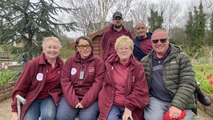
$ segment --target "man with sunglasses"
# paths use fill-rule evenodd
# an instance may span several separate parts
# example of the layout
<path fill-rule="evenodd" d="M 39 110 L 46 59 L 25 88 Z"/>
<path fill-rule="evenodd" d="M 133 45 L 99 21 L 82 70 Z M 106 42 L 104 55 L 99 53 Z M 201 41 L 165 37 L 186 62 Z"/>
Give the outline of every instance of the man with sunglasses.
<path fill-rule="evenodd" d="M 136 59 L 139 61 L 149 53 L 152 49 L 152 45 L 151 38 L 152 34 L 151 32 L 147 32 L 147 27 L 143 21 L 140 21 L 136 23 L 134 27 L 136 35 L 136 36 L 134 40 L 134 48 L 133 53 Z M 197 85 L 195 92 L 195 93 L 197 96 L 198 101 L 202 104 L 206 106 L 210 106 L 211 104 L 211 102 L 209 98 L 204 95 L 198 86 Z M 160 42 L 163 43 L 167 41 L 166 39 L 160 39 Z M 159 42 L 159 40 L 153 40 L 154 45 L 155 44 Z M 196 114 L 196 111 L 195 112 Z"/>
<path fill-rule="evenodd" d="M 118 12 L 118 11 L 114 13 L 113 16 L 112 24 L 109 28 L 109 29 L 106 30 L 103 35 L 102 38 L 101 43 L 102 41 L 102 48 L 103 52 L 102 57 L 104 61 L 111 55 L 114 54 L 116 54 L 116 52 L 114 48 L 114 45 L 117 38 L 123 35 L 130 36 L 128 37 L 132 38 L 132 35 L 129 30 L 122 25 L 123 23 L 123 18 L 121 12 Z"/>
<path fill-rule="evenodd" d="M 194 92 L 196 87 L 196 83 L 194 74 L 190 60 L 188 56 L 182 51 L 180 47 L 170 43 L 168 34 L 162 29 L 158 29 L 153 32 L 151 39 L 153 49 L 150 53 L 141 60 L 144 66 L 149 87 L 150 94 L 150 98 L 149 105 L 145 109 L 144 114 L 145 120 L 162 120 L 165 113 L 169 112 L 168 114 L 170 119 L 175 119 L 192 120 L 193 114 L 192 109 L 196 108 Z M 182 112 L 187 114 L 185 116 L 181 116 Z"/>

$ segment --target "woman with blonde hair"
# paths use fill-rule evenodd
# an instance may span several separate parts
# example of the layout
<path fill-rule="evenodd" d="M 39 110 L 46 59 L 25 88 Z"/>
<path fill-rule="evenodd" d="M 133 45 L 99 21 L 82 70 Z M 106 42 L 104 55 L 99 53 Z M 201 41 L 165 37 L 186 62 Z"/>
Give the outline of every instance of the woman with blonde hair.
<path fill-rule="evenodd" d="M 143 68 L 142 64 L 135 59 L 132 54 L 133 50 L 133 40 L 126 36 L 121 36 L 116 40 L 115 45 L 115 49 L 117 54 L 112 54 L 105 62 L 106 69 L 103 86 L 101 91 L 99 95 L 99 100 L 98 102 L 100 111 L 99 120 L 118 120 L 122 118 L 122 120 L 143 120 L 143 109 L 148 103 L 148 97 L 149 99 L 148 91 L 148 87 L 147 82 L 145 76 L 144 68 Z"/>
<path fill-rule="evenodd" d="M 60 84 L 59 79 L 60 81 L 60 75 L 63 64 L 63 62 L 59 56 L 61 47 L 62 47 L 60 42 L 58 38 L 51 36 L 53 37 L 45 37 L 42 43 L 42 46 L 43 50 L 41 55 L 29 61 L 25 66 L 21 74 L 14 87 L 12 94 L 12 120 L 18 120 L 17 108 L 16 95 L 19 95 L 26 99 L 26 104 L 23 105 L 21 111 L 21 120 L 38 120 L 40 116 L 41 120 L 55 120 L 56 110 L 56 106 L 58 103 L 60 99 L 61 91 Z"/>

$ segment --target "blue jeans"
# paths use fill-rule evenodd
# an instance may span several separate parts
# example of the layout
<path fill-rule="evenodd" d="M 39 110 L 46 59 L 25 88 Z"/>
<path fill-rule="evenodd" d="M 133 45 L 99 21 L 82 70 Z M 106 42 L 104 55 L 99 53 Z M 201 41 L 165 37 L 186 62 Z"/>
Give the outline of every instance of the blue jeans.
<path fill-rule="evenodd" d="M 51 96 L 49 97 L 48 97 L 44 99 L 35 99 L 29 107 L 26 112 L 24 116 L 24 120 L 38 120 L 39 116 L 40 118 L 40 120 L 55 120 L 56 111 L 56 107 Z"/>
<path fill-rule="evenodd" d="M 107 120 L 120 120 L 122 117 L 124 112 L 124 108 L 123 107 L 119 107 L 119 106 L 113 104 L 108 115 Z M 130 118 L 127 120 L 132 120 Z"/>
<path fill-rule="evenodd" d="M 70 107 L 67 103 L 65 98 L 63 97 L 62 97 L 59 104 L 56 117 L 56 120 L 74 120 L 78 115 L 79 120 L 97 120 L 98 114 L 99 114 L 98 103 L 97 101 L 87 108 L 83 109 L 78 109 Z"/>
<path fill-rule="evenodd" d="M 168 111 L 170 104 L 170 102 L 166 102 L 158 99 L 154 97 L 150 97 L 149 105 L 145 107 L 144 112 L 144 116 L 145 120 L 163 120 L 163 115 Z M 194 112 L 193 114 L 192 110 L 186 110 L 186 117 L 185 115 L 184 120 L 190 120 L 192 119 Z"/>

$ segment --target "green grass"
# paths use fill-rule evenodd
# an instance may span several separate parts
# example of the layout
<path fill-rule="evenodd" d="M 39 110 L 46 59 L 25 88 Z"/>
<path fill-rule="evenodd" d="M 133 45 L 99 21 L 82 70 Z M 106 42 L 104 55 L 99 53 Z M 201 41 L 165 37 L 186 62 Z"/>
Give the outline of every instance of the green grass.
<path fill-rule="evenodd" d="M 193 70 L 194 70 L 196 74 L 195 75 L 196 80 L 200 87 L 203 91 L 209 94 L 213 94 L 213 85 L 210 85 L 210 81 L 212 80 L 213 82 L 213 76 L 208 79 L 207 76 L 211 74 L 213 75 L 213 65 L 211 64 L 202 64 L 200 65 L 193 65 Z M 203 69 L 203 71 L 200 70 Z"/>

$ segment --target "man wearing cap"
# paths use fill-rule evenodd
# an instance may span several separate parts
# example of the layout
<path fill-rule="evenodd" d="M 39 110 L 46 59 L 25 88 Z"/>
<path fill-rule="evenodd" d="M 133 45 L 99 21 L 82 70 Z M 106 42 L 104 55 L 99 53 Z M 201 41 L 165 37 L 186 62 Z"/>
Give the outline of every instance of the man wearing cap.
<path fill-rule="evenodd" d="M 195 75 L 189 58 L 181 49 L 181 48 L 176 45 L 170 43 L 168 34 L 162 29 L 156 29 L 151 37 L 152 47 L 153 45 L 153 50 L 146 56 L 140 61 L 143 63 L 145 69 L 146 77 L 149 87 L 150 98 L 149 105 L 145 107 L 144 114 L 145 120 L 163 120 L 164 113 L 165 114 L 164 118 L 175 119 L 187 120 L 191 120 L 193 115 L 192 109 L 196 108 L 194 92 L 196 87 Z M 187 112 L 184 114 L 182 113 Z"/>
<path fill-rule="evenodd" d="M 132 40 L 132 35 L 129 30 L 122 25 L 123 22 L 123 18 L 121 12 L 116 11 L 113 15 L 112 25 L 105 31 L 102 37 L 102 46 L 103 52 L 102 57 L 104 61 L 112 54 L 116 54 L 114 47 L 115 42 L 117 38 L 123 35 L 129 36 Z"/>

